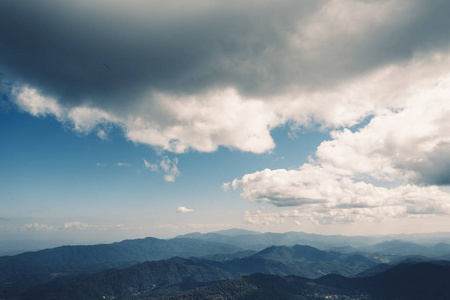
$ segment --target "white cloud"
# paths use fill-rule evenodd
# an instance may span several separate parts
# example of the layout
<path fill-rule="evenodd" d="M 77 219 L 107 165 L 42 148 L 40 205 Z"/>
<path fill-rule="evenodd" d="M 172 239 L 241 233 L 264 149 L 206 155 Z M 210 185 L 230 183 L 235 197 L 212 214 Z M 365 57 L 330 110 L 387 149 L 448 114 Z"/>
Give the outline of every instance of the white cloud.
<path fill-rule="evenodd" d="M 351 175 L 368 175 L 380 179 L 390 179 L 403 178 L 413 182 L 417 182 L 429 184 L 450 184 L 450 103 L 447 96 L 450 91 L 450 75 L 449 80 L 441 84 L 446 85 L 441 94 L 430 98 L 431 91 L 426 91 L 426 95 L 399 111 L 390 111 L 374 116 L 370 123 L 356 132 L 352 132 L 347 129 L 331 132 L 332 140 L 323 142 L 317 149 L 316 155 L 322 166 L 339 173 Z"/>
<path fill-rule="evenodd" d="M 351 222 L 359 220 L 380 220 L 386 217 L 402 217 L 414 215 L 429 215 L 450 214 L 450 194 L 442 191 L 436 186 L 429 186 L 403 185 L 393 188 L 378 187 L 364 182 L 356 182 L 349 177 L 331 173 L 322 167 L 306 164 L 297 170 L 286 170 L 282 169 L 274 170 L 267 169 L 243 176 L 241 180 L 235 179 L 232 184 L 233 188 L 242 190 L 241 197 L 252 201 L 270 203 L 279 207 L 288 206 L 302 207 L 300 209 L 280 214 L 264 214 L 260 212 L 252 215 L 248 211 L 244 217 L 247 222 L 262 224 L 281 223 L 286 217 L 306 217 L 320 223 L 343 222 Z"/>
<path fill-rule="evenodd" d="M 117 166 L 130 167 L 131 165 L 132 164 L 122 162 L 119 162 L 118 161 Z"/>
<path fill-rule="evenodd" d="M 270 134 L 270 128 L 281 124 L 276 114 L 272 111 L 270 106 L 265 105 L 261 100 L 244 98 L 233 89 L 227 89 L 210 92 L 192 97 L 175 97 L 162 94 L 157 94 L 152 96 L 154 102 L 142 104 L 139 111 L 133 119 L 128 120 L 126 124 L 127 130 L 126 134 L 127 138 L 135 142 L 161 147 L 162 149 L 178 153 L 182 153 L 190 148 L 204 152 L 213 152 L 220 145 L 245 151 L 260 153 L 271 150 L 275 146 Z M 253 118 L 247 118 L 250 112 Z"/>
<path fill-rule="evenodd" d="M 78 132 L 87 133 L 91 132 L 95 128 L 100 124 L 106 124 L 110 122 L 119 122 L 116 120 L 111 115 L 104 111 L 99 109 L 90 107 L 81 106 L 79 107 L 75 107 L 67 111 L 67 118 L 73 125 L 73 129 Z"/>
<path fill-rule="evenodd" d="M 177 213 L 189 213 L 194 211 L 193 209 L 182 206 L 177 208 Z"/>
<path fill-rule="evenodd" d="M 35 116 L 40 116 L 53 115 L 57 117 L 57 118 L 61 118 L 63 114 L 62 108 L 61 108 L 56 99 L 45 97 L 39 94 L 37 90 L 25 86 L 21 88 L 16 87 L 12 92 L 13 97 L 16 104 L 23 110 Z"/>
<path fill-rule="evenodd" d="M 221 189 L 225 192 L 226 192 L 230 189 L 231 183 L 229 182 L 225 183 L 223 183 L 221 187 Z"/>
<path fill-rule="evenodd" d="M 384 119 L 402 109 L 412 109 L 418 112 L 419 108 L 432 101 L 434 110 L 438 111 L 444 108 L 436 117 L 441 116 L 445 117 L 446 109 L 445 97 L 449 90 L 449 81 L 450 53 L 443 52 L 430 55 L 417 55 L 407 64 L 385 66 L 363 76 L 348 81 L 331 89 L 318 91 L 299 90 L 282 95 L 250 98 L 240 94 L 236 89 L 230 88 L 206 92 L 195 96 L 173 96 L 160 93 L 148 95 L 149 101 L 142 101 L 131 108 L 124 114 L 85 106 L 61 107 L 55 99 L 44 97 L 31 87 L 15 88 L 15 103 L 33 115 L 53 115 L 63 122 L 72 125 L 75 131 L 85 133 L 96 130 L 99 137 L 103 139 L 108 138 L 104 127 L 113 124 L 122 128 L 127 138 L 132 141 L 179 153 L 192 149 L 204 152 L 214 151 L 221 145 L 238 150 L 259 153 L 271 151 L 275 145 L 270 133 L 271 129 L 291 121 L 298 126 L 306 126 L 314 121 L 327 128 L 355 125 L 370 114 Z M 418 119 L 428 116 L 426 111 L 414 117 Z M 434 113 L 430 111 L 428 117 Z M 419 128 L 412 128 L 420 132 Z"/>

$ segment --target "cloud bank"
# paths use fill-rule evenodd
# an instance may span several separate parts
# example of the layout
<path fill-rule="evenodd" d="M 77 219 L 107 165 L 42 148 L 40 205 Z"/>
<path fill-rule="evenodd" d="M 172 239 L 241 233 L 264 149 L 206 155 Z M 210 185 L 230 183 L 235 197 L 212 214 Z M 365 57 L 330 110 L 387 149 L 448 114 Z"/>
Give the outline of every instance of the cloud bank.
<path fill-rule="evenodd" d="M 448 12 L 450 7 L 445 1 L 408 1 L 402 0 L 380 1 L 245 1 L 176 1 L 166 5 L 156 1 L 131 0 L 125 4 L 118 1 L 70 1 L 44 0 L 34 4 L 25 0 L 7 1 L 0 3 L 0 66 L 8 86 L 14 86 L 10 98 L 27 112 L 39 116 L 51 115 L 72 126 L 78 132 L 96 132 L 100 138 L 107 139 L 108 123 L 122 128 L 127 139 L 177 153 L 191 149 L 207 152 L 214 151 L 220 146 L 256 153 L 270 152 L 275 146 L 270 130 L 289 121 L 301 126 L 316 122 L 325 128 L 338 128 L 357 124 L 366 117 L 389 108 L 400 109 L 412 103 L 397 95 L 423 77 L 431 81 L 447 72 L 449 64 Z"/>

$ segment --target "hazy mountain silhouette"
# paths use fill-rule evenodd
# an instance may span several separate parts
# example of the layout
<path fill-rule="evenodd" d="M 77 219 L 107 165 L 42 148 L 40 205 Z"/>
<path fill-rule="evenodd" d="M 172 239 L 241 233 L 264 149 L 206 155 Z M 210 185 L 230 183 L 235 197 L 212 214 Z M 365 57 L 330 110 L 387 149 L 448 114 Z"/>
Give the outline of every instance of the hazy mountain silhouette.
<path fill-rule="evenodd" d="M 349 276 L 354 275 L 376 265 L 376 262 L 361 255 L 353 254 L 345 254 L 320 250 L 313 247 L 302 245 L 295 245 L 291 247 L 283 246 L 272 246 L 247 257 L 239 258 L 226 261 L 210 262 L 220 268 L 232 273 L 245 274 L 259 273 L 283 275 L 290 275 L 292 274 L 310 278 L 317 278 L 327 274 L 334 273 Z"/>
<path fill-rule="evenodd" d="M 81 300 L 94 299 L 129 299 L 135 297 L 161 297 L 208 284 L 210 285 L 219 281 L 235 278 L 236 277 L 227 272 L 214 267 L 205 263 L 181 258 L 171 258 L 173 259 L 153 262 L 146 262 L 129 268 L 117 270 L 112 269 L 103 271 L 93 274 L 84 275 L 76 277 L 70 277 L 60 278 L 49 283 L 32 288 L 21 294 L 20 299 L 38 300 L 42 299 L 77 299 Z"/>
<path fill-rule="evenodd" d="M 140 262 L 167 259 L 176 256 L 184 257 L 197 256 L 202 256 L 221 253 L 233 253 L 241 249 L 231 245 L 192 239 L 178 239 L 164 240 L 149 237 L 144 239 L 128 240 L 116 243 L 85 246 L 65 246 L 33 252 L 29 252 L 13 256 L 0 257 L 0 291 L 5 285 L 9 286 L 16 282 L 33 284 L 45 282 L 59 276 L 89 272 L 115 267 L 126 267 Z"/>
<path fill-rule="evenodd" d="M 401 264 L 374 276 L 363 278 L 349 278 L 338 275 L 328 275 L 315 280 L 294 276 L 281 277 L 276 275 L 255 274 L 220 283 L 207 287 L 198 288 L 169 298 L 173 300 L 180 299 L 186 300 L 213 299 L 234 299 L 238 300 L 257 299 L 323 299 L 327 296 L 345 296 L 355 299 L 399 300 L 403 299 L 414 300 L 432 299 L 439 300 L 450 299 L 450 287 L 448 280 L 450 273 L 450 267 L 427 263 L 420 263 L 416 264 Z"/>

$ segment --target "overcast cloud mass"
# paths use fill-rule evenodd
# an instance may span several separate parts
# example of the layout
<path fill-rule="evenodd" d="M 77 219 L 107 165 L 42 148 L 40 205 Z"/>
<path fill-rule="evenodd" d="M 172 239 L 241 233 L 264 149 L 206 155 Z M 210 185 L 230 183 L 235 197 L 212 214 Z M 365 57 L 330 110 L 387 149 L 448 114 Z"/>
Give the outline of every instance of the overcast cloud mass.
<path fill-rule="evenodd" d="M 3 92 L 22 110 L 36 116 L 52 117 L 81 134 L 94 133 L 106 141 L 112 127 L 122 128 L 125 139 L 169 152 L 184 153 L 188 151 L 213 152 L 220 146 L 255 154 L 268 153 L 277 148 L 270 131 L 287 123 L 294 131 L 314 128 L 330 133 L 330 138 L 320 144 L 310 162 L 293 170 L 267 169 L 243 176 L 224 184 L 223 189 L 235 188 L 242 191 L 242 197 L 251 201 L 271 203 L 276 206 L 293 206 L 295 210 L 275 215 L 245 212 L 244 219 L 251 223 L 270 223 L 288 217 L 310 218 L 319 223 L 345 222 L 386 217 L 450 214 L 450 195 L 437 187 L 450 184 L 450 37 L 450 2 L 443 0 L 253 1 L 224 1 L 202 0 L 161 2 L 138 0 L 125 1 L 89 0 L 66 1 L 52 0 L 2 0 L 0 4 L 0 68 Z M 180 173 L 177 160 L 165 157 L 159 162 L 143 162 L 149 170 L 163 173 L 166 181 L 173 182 Z M 374 182 L 400 182 L 396 187 L 377 186 Z M 177 211 L 183 213 L 193 210 L 180 206 Z"/>

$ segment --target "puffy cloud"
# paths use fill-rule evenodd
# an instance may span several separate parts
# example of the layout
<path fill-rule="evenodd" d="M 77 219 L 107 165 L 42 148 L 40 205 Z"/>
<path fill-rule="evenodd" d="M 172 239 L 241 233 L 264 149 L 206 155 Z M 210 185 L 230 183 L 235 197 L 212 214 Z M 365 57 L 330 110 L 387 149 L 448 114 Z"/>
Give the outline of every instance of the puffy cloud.
<path fill-rule="evenodd" d="M 230 189 L 231 183 L 229 182 L 225 183 L 223 183 L 221 187 L 221 189 L 225 192 L 226 192 Z"/>
<path fill-rule="evenodd" d="M 370 123 L 357 131 L 353 132 L 347 129 L 332 132 L 330 141 L 325 141 L 318 147 L 316 155 L 321 165 L 338 173 L 350 175 L 369 175 L 379 179 L 389 179 L 404 178 L 415 183 L 445 185 L 450 183 L 450 103 L 447 98 L 450 91 L 450 75 L 446 81 L 436 83 L 435 94 L 430 91 L 420 94 L 419 98 L 409 106 L 397 111 L 390 111 L 374 116 Z"/>
<path fill-rule="evenodd" d="M 177 213 L 189 213 L 194 211 L 193 209 L 182 206 L 177 208 Z"/>
<path fill-rule="evenodd" d="M 280 223 L 284 218 L 293 217 L 307 217 L 320 223 L 343 222 L 351 222 L 359 220 L 380 220 L 386 217 L 398 217 L 412 215 L 423 215 L 450 214 L 450 194 L 442 191 L 436 186 L 429 186 L 403 185 L 393 188 L 379 187 L 369 183 L 355 181 L 348 177 L 332 173 L 319 166 L 306 164 L 297 170 L 286 170 L 282 169 L 274 170 L 267 169 L 243 176 L 241 180 L 235 179 L 232 184 L 233 188 L 242 190 L 241 197 L 252 201 L 270 203 L 277 206 L 292 206 L 301 207 L 300 209 L 286 213 L 266 214 L 259 212 L 253 215 L 246 211 L 244 218 L 247 222 L 262 224 Z"/>
<path fill-rule="evenodd" d="M 85 133 L 91 131 L 99 125 L 102 124 L 106 124 L 114 121 L 112 117 L 107 113 L 99 109 L 88 107 L 75 107 L 68 111 L 67 118 L 73 125 L 73 129 L 76 131 Z M 100 137 L 105 135 L 102 133 L 100 133 Z M 99 132 L 103 131 L 105 134 L 105 130 L 99 130 Z"/>
<path fill-rule="evenodd" d="M 57 117 L 57 118 L 61 118 L 63 113 L 61 108 L 57 101 L 53 98 L 45 97 L 40 95 L 37 90 L 27 87 L 21 88 L 15 88 L 12 93 L 16 103 L 20 108 L 29 113 L 35 116 L 40 116 L 53 115 Z"/>
<path fill-rule="evenodd" d="M 117 162 L 117 166 L 120 166 L 129 167 L 132 165 L 128 163 L 119 162 L 118 164 Z"/>

